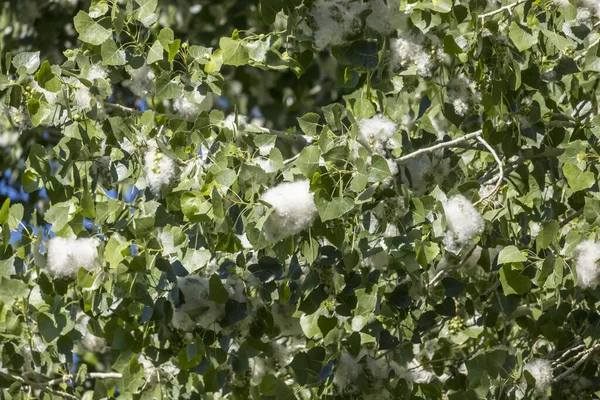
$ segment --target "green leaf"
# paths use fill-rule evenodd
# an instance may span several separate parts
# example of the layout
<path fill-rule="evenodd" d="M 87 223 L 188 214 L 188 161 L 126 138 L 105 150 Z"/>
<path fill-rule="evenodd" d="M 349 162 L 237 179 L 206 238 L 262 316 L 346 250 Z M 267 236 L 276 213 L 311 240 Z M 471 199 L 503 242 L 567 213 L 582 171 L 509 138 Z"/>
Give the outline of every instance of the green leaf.
<path fill-rule="evenodd" d="M 181 42 L 180 39 L 177 39 L 172 42 L 169 46 L 167 50 L 168 52 L 168 62 L 172 62 L 179 51 Z"/>
<path fill-rule="evenodd" d="M 227 65 L 239 66 L 247 64 L 249 61 L 249 54 L 247 48 L 244 46 L 242 41 L 224 37 L 219 40 L 219 45 L 223 53 L 223 63 Z"/>
<path fill-rule="evenodd" d="M 366 289 L 359 289 L 355 291 L 355 293 L 357 300 L 357 304 L 354 310 L 354 316 L 367 316 L 371 314 L 375 309 L 377 302 L 378 297 L 376 289 L 376 286 L 374 286 L 369 294 L 368 292 L 367 294 Z"/>
<path fill-rule="evenodd" d="M 9 211 L 10 207 L 10 198 L 7 198 L 0 209 L 0 225 L 1 225 L 5 224 L 8 220 Z"/>
<path fill-rule="evenodd" d="M 23 219 L 24 215 L 24 206 L 21 204 L 13 204 L 10 208 L 8 219 L 8 226 L 11 231 L 18 229 L 19 225 Z M 0 210 L 0 217 L 2 213 Z"/>
<path fill-rule="evenodd" d="M 210 278 L 209 283 L 209 293 L 208 300 L 210 300 L 220 304 L 225 304 L 229 297 L 228 293 L 223 284 L 221 280 L 217 274 L 213 274 Z"/>
<path fill-rule="evenodd" d="M 456 43 L 452 35 L 446 35 L 444 39 L 444 52 L 447 54 L 453 55 L 457 55 L 463 53 L 463 51 L 461 47 Z"/>
<path fill-rule="evenodd" d="M 520 295 L 529 292 L 531 285 L 531 280 L 526 276 L 521 275 L 521 273 L 518 269 L 514 269 L 510 264 L 505 264 L 500 270 L 500 281 L 505 295 L 516 294 Z"/>
<path fill-rule="evenodd" d="M 303 332 L 306 337 L 310 339 L 319 334 L 322 334 L 318 322 L 320 317 L 326 313 L 325 309 L 319 309 L 318 311 L 311 314 L 307 314 L 303 315 L 300 319 L 300 324 Z"/>
<path fill-rule="evenodd" d="M 317 210 L 322 222 L 338 218 L 350 211 L 354 208 L 354 202 L 351 198 L 347 197 L 341 198 L 335 198 L 330 201 L 328 201 L 320 196 L 315 199 L 315 203 Z"/>
<path fill-rule="evenodd" d="M 84 11 L 79 11 L 79 13 L 75 16 L 74 21 L 75 30 L 78 32 L 80 41 L 94 45 L 100 45 L 112 35 L 112 31 L 104 27 L 99 23 L 95 21 Z"/>
<path fill-rule="evenodd" d="M 26 297 L 29 293 L 29 289 L 27 285 L 19 280 L 13 279 L 3 276 L 0 279 L 0 300 L 2 300 L 6 306 L 10 306 L 19 298 Z"/>
<path fill-rule="evenodd" d="M 70 201 L 55 204 L 48 209 L 44 215 L 44 218 L 47 222 L 52 224 L 51 229 L 55 232 L 59 231 L 71 221 L 73 217 L 76 210 L 75 200 L 71 199 Z"/>
<path fill-rule="evenodd" d="M 303 116 L 298 118 L 297 118 L 300 128 L 306 135 L 311 136 L 316 136 L 319 122 L 320 118 L 320 115 L 313 113 L 308 113 Z"/>
<path fill-rule="evenodd" d="M 513 21 L 509 28 L 509 37 L 517 49 L 521 52 L 530 49 L 533 45 L 537 43 L 537 37 L 521 26 L 517 22 Z"/>
<path fill-rule="evenodd" d="M 539 253 L 540 250 L 548 248 L 552 244 L 557 241 L 560 228 L 559 222 L 555 220 L 550 221 L 546 221 L 542 223 L 542 228 L 538 234 L 536 238 L 536 251 Z"/>
<path fill-rule="evenodd" d="M 319 162 L 321 153 L 318 147 L 314 146 L 310 146 L 303 149 L 295 163 L 297 167 L 306 177 L 310 179 L 319 168 Z"/>
<path fill-rule="evenodd" d="M 108 39 L 102 43 L 101 47 L 102 65 L 109 66 L 120 66 L 126 64 L 126 55 L 124 50 L 120 50 L 112 39 Z"/>
<path fill-rule="evenodd" d="M 527 257 L 521 253 L 521 251 L 515 246 L 511 245 L 502 249 L 499 254 L 498 259 L 498 264 L 513 263 L 519 263 L 527 261 Z"/>
<path fill-rule="evenodd" d="M 278 12 L 282 10 L 283 5 L 282 0 L 259 0 L 259 11 L 263 19 L 266 24 L 272 24 L 275 22 L 275 18 Z"/>
<path fill-rule="evenodd" d="M 171 73 L 164 71 L 156 81 L 156 97 L 162 100 L 175 98 L 179 96 L 181 90 L 177 78 L 171 78 Z"/>
<path fill-rule="evenodd" d="M 369 182 L 380 182 L 392 176 L 389 166 L 385 158 L 378 155 L 372 155 L 372 162 L 371 166 L 368 170 L 368 178 Z"/>
<path fill-rule="evenodd" d="M 199 221 L 203 217 L 207 215 L 212 206 L 210 202 L 206 200 L 202 194 L 198 191 L 191 191 L 183 194 L 181 198 L 181 208 L 183 213 L 188 220 L 193 221 Z"/>
<path fill-rule="evenodd" d="M 568 163 L 563 166 L 562 170 L 565 177 L 569 186 L 574 191 L 584 190 L 590 188 L 595 182 L 595 177 L 593 173 L 588 171 L 582 172 L 576 165 L 571 163 Z"/>
<path fill-rule="evenodd" d="M 158 2 L 158 0 L 135 0 L 140 7 L 137 13 L 137 20 L 143 23 L 147 27 L 151 26 L 156 22 L 157 16 L 155 12 Z"/>
<path fill-rule="evenodd" d="M 40 52 L 39 51 L 35 52 L 23 52 L 18 54 L 13 58 L 12 63 L 15 68 L 20 75 L 27 74 L 32 74 L 37 70 L 40 65 Z"/>
<path fill-rule="evenodd" d="M 272 396 L 276 395 L 279 381 L 275 376 L 271 374 L 266 374 L 262 379 L 259 386 L 260 391 L 263 395 L 268 396 Z"/>
<path fill-rule="evenodd" d="M 149 50 L 149 52 L 147 58 L 147 64 L 151 64 L 155 62 L 163 60 L 164 56 L 164 51 L 163 47 L 159 41 L 158 40 L 154 42 L 154 43 Z"/>
<path fill-rule="evenodd" d="M 551 31 L 547 29 L 542 29 L 541 31 L 543 35 L 547 38 L 550 43 L 554 45 L 557 49 L 563 52 L 569 49 L 574 49 L 576 46 L 574 42 L 567 38 L 555 32 Z"/>

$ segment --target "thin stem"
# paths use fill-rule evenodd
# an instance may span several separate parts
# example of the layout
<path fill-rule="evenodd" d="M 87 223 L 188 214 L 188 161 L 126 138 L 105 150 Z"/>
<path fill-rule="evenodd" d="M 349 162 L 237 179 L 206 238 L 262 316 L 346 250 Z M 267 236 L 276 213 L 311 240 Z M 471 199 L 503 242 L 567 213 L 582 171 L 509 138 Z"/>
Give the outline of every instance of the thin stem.
<path fill-rule="evenodd" d="M 521 4 L 522 4 L 529 0 L 518 0 L 515 2 L 507 5 L 499 8 L 499 9 L 482 14 L 478 17 L 483 21 L 485 18 L 507 11 L 512 15 L 512 9 L 516 7 Z"/>
<path fill-rule="evenodd" d="M 1 376 L 31 387 L 34 387 L 49 394 L 63 398 L 73 400 L 79 400 L 77 397 L 66 392 L 61 391 L 57 390 L 47 387 L 49 384 L 54 382 L 54 380 L 49 382 L 43 383 L 31 382 L 21 377 L 17 376 L 4 372 L 0 371 L 0 376 Z"/>
<path fill-rule="evenodd" d="M 501 185 L 504 178 L 504 172 L 501 160 L 496 152 L 480 135 L 475 138 L 482 143 L 492 155 L 498 165 L 499 169 L 499 173 L 498 178 L 492 191 L 490 191 L 487 195 L 483 197 L 474 204 L 475 206 L 477 205 L 486 199 L 491 197 L 498 191 Z"/>
<path fill-rule="evenodd" d="M 121 379 L 123 374 L 119 373 L 110 372 L 104 373 L 96 372 L 92 372 L 88 374 L 89 378 L 96 379 Z"/>
<path fill-rule="evenodd" d="M 448 147 L 452 147 L 459 143 L 478 137 L 483 133 L 479 130 L 468 134 L 459 138 L 455 139 L 445 142 L 440 143 L 436 145 L 420 149 L 399 158 L 395 160 L 399 164 L 422 155 L 428 153 L 444 148 Z"/>
<path fill-rule="evenodd" d="M 571 374 L 589 358 L 594 352 L 600 348 L 600 342 L 590 348 L 578 354 L 571 358 L 572 359 L 577 358 L 575 357 L 580 357 L 578 361 L 571 367 L 561 374 L 555 378 L 555 381 L 559 381 L 565 378 Z"/>
<path fill-rule="evenodd" d="M 303 135 L 297 133 L 291 134 L 281 131 L 264 128 L 265 132 L 263 133 L 274 135 L 278 138 L 283 140 L 292 141 L 298 141 L 309 142 Z M 104 101 L 104 106 L 108 108 L 135 115 L 140 115 L 144 113 L 139 110 L 114 103 Z M 195 119 L 187 116 L 185 117 L 179 116 L 179 115 L 159 113 L 155 112 L 155 115 L 159 116 L 163 116 L 169 119 L 184 119 L 190 122 L 195 122 Z M 245 132 L 248 134 L 253 134 L 256 132 Z"/>

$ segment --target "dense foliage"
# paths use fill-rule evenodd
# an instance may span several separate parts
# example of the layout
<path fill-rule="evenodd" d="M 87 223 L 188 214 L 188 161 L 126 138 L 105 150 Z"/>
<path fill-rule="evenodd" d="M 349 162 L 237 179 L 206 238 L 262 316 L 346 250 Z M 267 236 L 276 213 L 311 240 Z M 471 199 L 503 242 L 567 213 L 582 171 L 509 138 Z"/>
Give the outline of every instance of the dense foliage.
<path fill-rule="evenodd" d="M 600 215 L 599 142 L 600 5 L 594 0 L 222 0 L 10 0 L 0 3 L 0 169 L 0 398 L 139 399 L 450 399 L 591 398 L 599 395 L 600 243 L 596 242 Z"/>

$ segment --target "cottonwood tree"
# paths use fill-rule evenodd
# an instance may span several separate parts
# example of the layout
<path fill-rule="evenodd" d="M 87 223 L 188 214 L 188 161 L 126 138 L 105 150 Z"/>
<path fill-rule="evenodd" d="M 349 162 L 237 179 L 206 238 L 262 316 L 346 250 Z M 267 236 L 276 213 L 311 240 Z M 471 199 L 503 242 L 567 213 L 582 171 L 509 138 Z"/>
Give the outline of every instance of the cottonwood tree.
<path fill-rule="evenodd" d="M 160 1 L 156 0 L 10 0 L 0 4 L 2 32 L 0 67 L 0 166 L 4 172 L 0 185 L 0 385 L 2 398 L 133 399 L 380 399 L 591 398 L 600 392 L 599 361 L 600 243 L 596 242 L 600 203 L 598 180 L 600 4 L 593 0 L 369 0 Z"/>

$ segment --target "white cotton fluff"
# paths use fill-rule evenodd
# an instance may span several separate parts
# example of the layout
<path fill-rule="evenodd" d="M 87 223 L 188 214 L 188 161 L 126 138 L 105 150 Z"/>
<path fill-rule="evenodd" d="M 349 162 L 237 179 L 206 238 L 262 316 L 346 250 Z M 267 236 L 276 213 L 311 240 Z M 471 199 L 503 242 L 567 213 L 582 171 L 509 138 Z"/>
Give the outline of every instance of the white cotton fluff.
<path fill-rule="evenodd" d="M 369 8 L 373 12 L 367 17 L 366 22 L 368 27 L 383 35 L 389 34 L 406 25 L 408 15 L 404 12 L 400 10 L 400 0 L 387 0 L 387 4 L 382 0 L 372 0 L 367 3 Z"/>
<path fill-rule="evenodd" d="M 314 35 L 316 47 L 320 48 L 324 48 L 330 45 L 339 45 L 344 43 L 347 37 L 361 32 L 362 26 L 359 14 L 367 8 L 361 1 L 345 0 L 317 0 L 312 10 L 312 16 L 316 25 Z"/>
<path fill-rule="evenodd" d="M 293 317 L 293 315 L 296 310 L 296 305 L 288 303 L 284 304 L 278 303 L 274 303 L 271 307 L 271 312 L 275 326 L 279 329 L 281 336 L 297 336 L 302 335 L 303 332 L 300 323 L 300 318 Z"/>
<path fill-rule="evenodd" d="M 274 243 L 288 237 L 299 233 L 310 227 L 317 214 L 317 210 L 314 201 L 313 195 L 310 190 L 308 181 L 299 181 L 295 182 L 285 182 L 267 190 L 262 196 L 261 200 L 271 205 L 273 209 L 263 226 L 263 232 L 267 240 Z"/>
<path fill-rule="evenodd" d="M 84 85 L 80 85 L 76 90 L 74 99 L 75 103 L 75 107 L 78 111 L 82 111 L 90 107 L 91 102 L 93 98 L 91 91 L 86 87 Z"/>
<path fill-rule="evenodd" d="M 447 93 L 449 101 L 452 103 L 454 110 L 457 115 L 464 116 L 467 114 L 470 106 L 478 104 L 481 100 L 481 95 L 477 90 L 474 82 L 468 78 L 464 74 L 460 74 L 449 83 L 447 87 Z"/>
<path fill-rule="evenodd" d="M 397 130 L 397 125 L 392 121 L 380 113 L 370 118 L 361 120 L 359 123 L 359 131 L 360 139 L 367 145 L 368 145 L 378 153 L 384 153 L 383 147 Z"/>
<path fill-rule="evenodd" d="M 222 127 L 226 128 L 232 131 L 236 134 L 236 138 L 239 139 L 246 128 L 248 124 L 247 116 L 239 114 L 237 116 L 237 124 L 236 121 L 236 114 L 229 114 L 221 123 Z"/>
<path fill-rule="evenodd" d="M 431 73 L 433 66 L 433 61 L 430 53 L 424 50 L 418 39 L 408 38 L 399 38 L 395 39 L 392 39 L 390 46 L 391 58 L 391 66 L 392 70 L 407 69 L 413 65 L 417 74 L 428 77 Z"/>
<path fill-rule="evenodd" d="M 334 382 L 341 391 L 343 391 L 352 386 L 357 377 L 363 372 L 363 368 L 360 362 L 360 355 L 354 359 L 347 351 L 343 350 L 336 364 L 334 379 Z"/>
<path fill-rule="evenodd" d="M 430 156 L 426 154 L 409 160 L 405 163 L 402 178 L 402 182 L 411 188 L 415 196 L 420 196 L 426 193 L 430 188 L 436 184 L 441 184 L 450 172 L 450 159 L 443 159 L 443 150 L 438 153 L 434 153 Z M 407 178 L 410 174 L 410 180 Z"/>
<path fill-rule="evenodd" d="M 174 309 L 172 323 L 175 328 L 185 331 L 192 331 L 197 327 L 218 331 L 221 329 L 218 321 L 225 316 L 225 309 L 223 304 L 219 304 L 208 299 L 209 291 L 209 281 L 196 275 L 189 275 L 182 278 L 178 278 L 178 287 L 184 297 L 184 303 L 179 307 Z"/>
<path fill-rule="evenodd" d="M 171 158 L 161 152 L 155 141 L 148 142 L 148 149 L 144 155 L 144 169 L 147 184 L 150 189 L 156 196 L 160 195 L 162 189 L 172 182 L 175 172 L 175 163 Z"/>
<path fill-rule="evenodd" d="M 88 330 L 87 326 L 89 322 L 90 317 L 86 315 L 82 312 L 79 312 L 77 318 L 78 330 L 82 333 L 83 337 L 79 342 L 79 344 L 84 350 L 95 353 L 99 353 L 103 352 L 106 348 L 107 344 L 106 340 L 93 334 Z"/>
<path fill-rule="evenodd" d="M 447 250 L 454 253 L 459 253 L 462 247 L 470 242 L 474 238 L 482 233 L 485 227 L 485 223 L 481 215 L 469 200 L 461 195 L 455 195 L 446 201 L 443 206 L 446 218 L 447 231 L 444 240 L 444 244 Z"/>
<path fill-rule="evenodd" d="M 59 99 L 61 100 L 61 104 L 64 103 L 64 97 L 62 96 L 62 92 L 52 92 L 43 88 L 33 79 L 30 83 L 30 87 L 37 93 L 43 94 L 47 102 L 51 105 L 55 105 L 59 103 Z"/>
<path fill-rule="evenodd" d="M 534 359 L 525 364 L 524 370 L 529 372 L 535 379 L 535 388 L 538 393 L 543 393 L 549 387 L 552 382 L 553 375 L 552 370 L 551 364 L 548 360 L 540 359 Z"/>
<path fill-rule="evenodd" d="M 76 277 L 80 266 L 89 271 L 95 268 L 99 267 L 97 246 L 98 247 L 100 243 L 98 239 L 94 238 L 84 238 L 76 239 L 70 238 L 54 237 L 47 242 L 47 262 L 46 266 L 50 275 L 58 277 Z"/>
<path fill-rule="evenodd" d="M 133 69 L 129 71 L 130 76 L 131 78 L 129 87 L 132 92 L 139 98 L 143 98 L 154 93 L 155 89 L 154 80 L 156 76 L 154 72 L 151 67 L 145 65 L 137 69 Z"/>
<path fill-rule="evenodd" d="M 108 75 L 107 71 L 106 69 L 102 67 L 97 65 L 93 65 L 89 70 L 87 75 L 87 79 L 93 82 L 94 80 L 99 79 L 106 79 Z"/>
<path fill-rule="evenodd" d="M 189 117 L 196 117 L 201 112 L 203 108 L 201 104 L 207 97 L 203 95 L 195 89 L 189 92 L 183 91 L 173 102 L 173 107 L 178 114 L 182 116 Z"/>
<path fill-rule="evenodd" d="M 587 240 L 580 243 L 575 250 L 575 256 L 577 276 L 577 284 L 582 288 L 594 288 L 600 284 L 600 266 L 598 262 L 600 259 L 600 242 L 597 243 L 592 240 Z"/>

